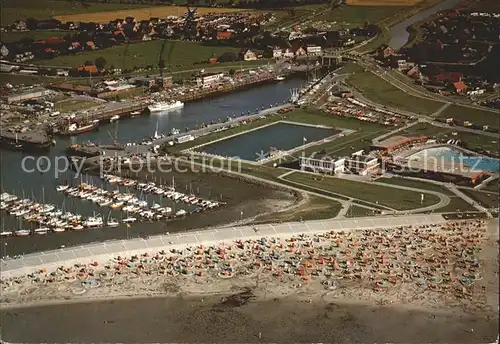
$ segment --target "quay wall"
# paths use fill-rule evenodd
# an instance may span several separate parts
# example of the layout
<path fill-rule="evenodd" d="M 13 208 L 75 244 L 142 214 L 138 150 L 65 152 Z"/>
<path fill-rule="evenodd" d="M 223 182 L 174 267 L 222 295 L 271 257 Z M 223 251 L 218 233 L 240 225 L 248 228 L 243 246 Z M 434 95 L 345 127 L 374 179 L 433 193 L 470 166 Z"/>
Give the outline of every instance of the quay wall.
<path fill-rule="evenodd" d="M 126 240 L 117 240 L 25 255 L 16 259 L 8 258 L 0 260 L 0 277 L 4 279 L 23 276 L 37 270 L 45 269 L 49 272 L 60 266 L 69 266 L 77 263 L 86 264 L 94 262 L 105 265 L 109 260 L 118 256 L 127 257 L 148 253 L 152 254 L 163 250 L 167 251 L 174 248 L 179 249 L 201 245 L 211 245 L 232 242 L 236 240 L 258 239 L 265 236 L 286 237 L 303 234 L 325 233 L 331 231 L 343 231 L 391 228 L 401 226 L 438 224 L 448 222 L 440 214 L 421 214 L 417 215 L 371 217 L 352 219 L 333 219 L 258 225 L 254 226 L 224 227 L 200 231 L 190 231 L 182 233 L 161 235 L 147 238 L 138 238 Z"/>

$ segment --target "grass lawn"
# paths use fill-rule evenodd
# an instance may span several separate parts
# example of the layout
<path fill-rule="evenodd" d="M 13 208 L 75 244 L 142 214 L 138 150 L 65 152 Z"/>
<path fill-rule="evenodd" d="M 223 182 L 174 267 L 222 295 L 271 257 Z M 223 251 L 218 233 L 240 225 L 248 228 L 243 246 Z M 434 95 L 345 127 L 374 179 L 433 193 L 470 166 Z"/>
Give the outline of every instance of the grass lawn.
<path fill-rule="evenodd" d="M 350 218 L 355 217 L 363 217 L 372 216 L 374 215 L 374 211 L 369 209 L 363 208 L 355 205 L 351 205 L 348 210 L 346 214 L 346 217 Z"/>
<path fill-rule="evenodd" d="M 426 195 L 422 206 L 420 203 L 420 193 L 376 185 L 367 183 L 363 183 L 349 180 L 331 177 L 320 177 L 315 175 L 302 173 L 294 173 L 285 177 L 285 179 L 314 187 L 341 194 L 345 196 L 355 198 L 389 207 L 398 210 L 410 210 L 435 204 L 439 202 L 438 197 L 433 195 Z"/>
<path fill-rule="evenodd" d="M 493 192 L 498 193 L 500 189 L 500 179 L 498 178 L 493 180 L 484 186 L 482 190 L 489 191 Z"/>
<path fill-rule="evenodd" d="M 443 213 L 448 212 L 463 212 L 472 211 L 474 212 L 478 210 L 473 207 L 473 206 L 458 196 L 453 196 L 455 197 L 450 197 L 450 203 L 446 206 L 435 210 L 435 212 Z"/>
<path fill-rule="evenodd" d="M 110 11 L 115 11 L 121 9 L 132 9 L 137 8 L 150 7 L 150 5 L 146 5 L 123 3 L 118 2 L 110 3 L 96 3 L 75 1 L 49 0 L 2 0 L 1 19 L 2 26 L 13 24 L 17 20 L 24 20 L 28 18 L 43 19 L 47 19 L 58 15 Z"/>
<path fill-rule="evenodd" d="M 257 218 L 256 223 L 274 222 L 283 221 L 283 222 L 292 221 L 326 219 L 334 217 L 338 214 L 341 208 L 341 204 L 335 201 L 316 196 L 308 195 L 309 198 L 307 202 L 295 208 L 281 212 L 267 215 Z"/>
<path fill-rule="evenodd" d="M 454 118 L 458 120 L 464 121 L 468 121 L 481 126 L 488 125 L 493 128 L 500 129 L 500 114 L 496 112 L 485 111 L 456 105 L 451 105 L 439 114 L 438 118 Z"/>
<path fill-rule="evenodd" d="M 488 136 L 470 132 L 460 131 L 460 127 L 452 128 L 446 128 L 434 126 L 428 123 L 418 123 L 397 134 L 399 135 L 406 135 L 425 136 L 438 139 L 459 139 L 467 144 L 467 147 L 474 149 L 477 148 L 481 148 L 489 151 L 494 154 L 499 155 L 499 148 L 498 139 Z M 453 135 L 454 132 L 457 135 Z"/>
<path fill-rule="evenodd" d="M 387 183 L 385 184 L 402 186 L 437 192 L 450 196 L 457 196 L 451 191 L 443 186 L 423 181 L 415 180 L 411 179 L 407 179 L 396 177 L 390 178 L 380 178 L 376 180 L 376 182 Z"/>
<path fill-rule="evenodd" d="M 68 98 L 70 99 L 63 100 L 58 102 L 54 104 L 54 110 L 62 112 L 74 111 L 78 110 L 87 109 L 98 105 L 101 103 L 87 99 L 73 98 Z"/>
<path fill-rule="evenodd" d="M 406 7 L 390 6 L 354 6 L 344 5 L 336 8 L 315 19 L 318 20 L 336 22 L 344 27 L 354 27 L 362 24 L 367 21 L 371 23 L 376 23 L 386 19 L 406 9 Z"/>
<path fill-rule="evenodd" d="M 21 40 L 27 38 L 35 40 L 42 40 L 51 37 L 62 37 L 67 34 L 73 31 L 57 30 L 33 30 L 35 31 L 15 32 L 0 32 L 1 41 L 7 43 Z"/>
<path fill-rule="evenodd" d="M 114 66 L 114 68 L 129 69 L 136 67 L 141 67 L 151 65 L 155 68 L 158 64 L 158 55 L 161 50 L 162 43 L 161 39 L 147 42 L 131 44 L 124 44 L 111 47 L 107 49 L 83 52 L 75 55 L 69 55 L 59 56 L 51 59 L 35 61 L 32 63 L 51 66 L 77 67 L 88 61 L 95 61 L 96 58 L 103 57 L 107 62 L 106 67 Z M 226 52 L 233 52 L 238 53 L 240 49 L 229 47 L 219 47 L 205 46 L 198 43 L 175 41 L 167 42 L 163 53 L 163 57 L 165 61 L 166 69 L 181 69 L 191 65 L 196 62 L 203 62 L 215 54 L 219 56 Z M 200 69 L 205 67 L 201 64 Z"/>
<path fill-rule="evenodd" d="M 471 198 L 475 201 L 482 206 L 486 208 L 497 208 L 499 205 L 499 195 L 494 193 L 490 193 L 480 192 L 468 189 L 460 189 L 460 191 Z"/>
<path fill-rule="evenodd" d="M 402 110 L 423 114 L 431 114 L 438 110 L 443 104 L 441 103 L 409 95 L 379 77 L 371 72 L 367 71 L 367 72 L 356 73 L 350 76 L 347 81 L 367 98 L 375 102 L 389 107 L 398 108 Z"/>

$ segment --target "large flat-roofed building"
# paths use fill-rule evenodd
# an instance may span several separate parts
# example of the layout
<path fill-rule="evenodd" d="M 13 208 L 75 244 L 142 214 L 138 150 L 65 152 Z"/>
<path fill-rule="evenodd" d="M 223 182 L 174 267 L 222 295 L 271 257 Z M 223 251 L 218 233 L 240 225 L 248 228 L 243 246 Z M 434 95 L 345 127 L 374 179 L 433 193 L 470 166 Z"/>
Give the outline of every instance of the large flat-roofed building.
<path fill-rule="evenodd" d="M 327 155 L 317 154 L 307 157 L 303 155 L 300 159 L 300 168 L 303 170 L 318 173 L 334 174 L 343 173 L 345 170 L 345 158 L 332 157 Z"/>
<path fill-rule="evenodd" d="M 209 86 L 219 81 L 219 80 L 223 78 L 224 74 L 222 73 L 207 73 L 199 76 L 196 80 L 197 85 L 200 86 Z"/>
<path fill-rule="evenodd" d="M 403 147 L 412 144 L 421 143 L 426 142 L 428 138 L 426 136 L 410 137 L 403 136 L 397 135 L 384 140 L 379 142 L 378 144 L 374 144 L 372 147 L 377 150 L 381 150 L 389 152 Z"/>
<path fill-rule="evenodd" d="M 44 97 L 51 94 L 52 92 L 53 91 L 43 88 L 36 88 L 22 92 L 4 96 L 1 98 L 8 103 L 22 102 L 22 101 Z"/>
<path fill-rule="evenodd" d="M 348 172 L 364 176 L 368 174 L 376 171 L 379 167 L 379 158 L 361 154 L 359 155 L 354 155 L 350 157 L 345 158 L 345 168 Z"/>
<path fill-rule="evenodd" d="M 446 182 L 451 182 L 463 185 L 476 185 L 491 175 L 487 172 L 480 170 L 471 168 L 458 161 L 439 159 L 416 160 L 410 159 L 411 160 L 387 163 L 386 168 L 390 171 L 396 174 L 426 178 Z"/>

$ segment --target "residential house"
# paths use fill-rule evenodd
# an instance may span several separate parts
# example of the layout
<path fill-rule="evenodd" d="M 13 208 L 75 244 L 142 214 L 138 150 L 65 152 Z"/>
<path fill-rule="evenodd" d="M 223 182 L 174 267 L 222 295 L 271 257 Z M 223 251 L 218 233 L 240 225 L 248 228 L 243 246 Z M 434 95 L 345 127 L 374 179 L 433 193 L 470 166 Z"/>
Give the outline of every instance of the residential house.
<path fill-rule="evenodd" d="M 295 57 L 299 57 L 307 55 L 307 53 L 305 49 L 299 46 L 300 47 L 297 47 L 294 51 L 294 53 Z"/>
<path fill-rule="evenodd" d="M 223 40 L 228 39 L 232 37 L 232 32 L 228 31 L 218 31 L 217 34 L 217 39 L 219 40 Z"/>
<path fill-rule="evenodd" d="M 453 83 L 453 87 L 454 87 L 456 93 L 459 94 L 464 94 L 466 92 L 467 86 L 463 81 L 461 81 Z"/>
<path fill-rule="evenodd" d="M 254 52 L 249 49 L 243 54 L 243 60 L 248 61 L 250 61 L 257 60 L 257 56 Z"/>
<path fill-rule="evenodd" d="M 307 46 L 306 48 L 306 52 L 308 56 L 319 56 L 322 54 L 322 50 L 321 46 L 320 46 L 314 45 L 316 46 Z"/>
<path fill-rule="evenodd" d="M 279 59 L 284 57 L 283 54 L 283 50 L 280 48 L 274 48 L 273 51 L 273 58 L 275 59 Z"/>
<path fill-rule="evenodd" d="M 294 53 L 291 48 L 286 48 L 283 53 L 283 57 L 286 58 L 292 58 L 294 57 Z"/>

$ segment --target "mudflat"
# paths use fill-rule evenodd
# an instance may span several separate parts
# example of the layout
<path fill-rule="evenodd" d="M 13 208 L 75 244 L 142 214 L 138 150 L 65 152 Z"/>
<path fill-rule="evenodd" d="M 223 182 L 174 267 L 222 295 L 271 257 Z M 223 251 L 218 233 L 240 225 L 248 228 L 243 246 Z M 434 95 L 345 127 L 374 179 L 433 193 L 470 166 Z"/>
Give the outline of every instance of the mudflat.
<path fill-rule="evenodd" d="M 311 301 L 297 296 L 272 299 L 253 300 L 242 306 L 227 306 L 221 303 L 220 295 L 201 298 L 190 298 L 174 297 L 122 300 L 68 304 L 8 310 L 2 312 L 3 339 L 13 342 L 196 342 L 204 341 L 223 342 L 332 342 L 340 343 L 369 342 L 412 342 L 483 343 L 494 342 L 498 329 L 497 320 L 483 316 L 473 316 L 456 313 L 443 313 L 399 307 L 350 304 L 328 298 Z"/>

